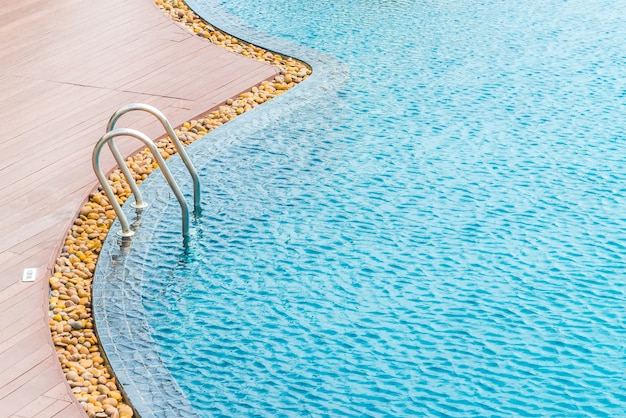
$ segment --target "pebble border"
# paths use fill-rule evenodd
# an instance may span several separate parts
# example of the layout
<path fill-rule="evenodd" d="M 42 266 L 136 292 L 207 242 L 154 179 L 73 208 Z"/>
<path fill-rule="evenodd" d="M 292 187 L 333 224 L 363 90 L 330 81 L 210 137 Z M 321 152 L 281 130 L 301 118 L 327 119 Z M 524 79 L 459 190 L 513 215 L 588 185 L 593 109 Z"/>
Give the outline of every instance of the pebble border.
<path fill-rule="evenodd" d="M 93 275 L 101 248 L 116 215 L 105 194 L 100 190 L 91 194 L 79 213 L 68 233 L 54 267 L 54 274 L 50 277 L 49 322 L 52 340 L 65 376 L 75 396 L 89 417 L 112 418 L 132 417 L 135 412 L 116 381 L 113 371 L 106 360 L 95 333 L 91 307 L 91 291 Z M 309 76 L 312 70 L 305 63 L 266 50 L 250 44 L 215 29 L 192 11 L 184 2 L 177 0 L 155 0 L 155 4 L 169 17 L 197 35 L 229 50 L 256 60 L 270 63 L 279 69 L 279 74 L 272 80 L 263 82 L 235 98 L 227 100 L 225 104 L 201 118 L 186 122 L 175 131 L 184 144 L 189 144 L 239 115 L 283 93 Z M 125 161 L 137 183 L 143 182 L 154 169 L 158 167 L 149 150 L 145 149 Z M 131 189 L 118 168 L 109 175 L 109 183 L 121 204 L 131 195 Z M 160 154 L 166 159 L 177 152 L 168 136 L 156 142 Z"/>

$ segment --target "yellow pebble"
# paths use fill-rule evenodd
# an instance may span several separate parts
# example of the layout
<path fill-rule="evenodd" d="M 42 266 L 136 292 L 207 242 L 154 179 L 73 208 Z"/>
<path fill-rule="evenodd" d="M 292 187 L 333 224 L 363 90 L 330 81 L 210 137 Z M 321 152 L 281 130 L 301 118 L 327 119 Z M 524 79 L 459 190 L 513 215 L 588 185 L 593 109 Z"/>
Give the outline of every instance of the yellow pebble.
<path fill-rule="evenodd" d="M 124 405 L 120 405 L 118 408 L 120 414 L 120 418 L 128 418 L 133 417 L 134 414 L 132 409 L 130 406 L 123 404 Z"/>
<path fill-rule="evenodd" d="M 116 407 L 118 404 L 119 403 L 118 400 L 109 397 L 102 401 L 102 404 L 105 405 L 110 405 Z"/>
<path fill-rule="evenodd" d="M 112 398 L 118 400 L 116 401 L 121 401 L 122 399 L 121 393 L 120 392 L 116 390 L 112 390 L 112 391 L 108 393 L 108 396 Z"/>

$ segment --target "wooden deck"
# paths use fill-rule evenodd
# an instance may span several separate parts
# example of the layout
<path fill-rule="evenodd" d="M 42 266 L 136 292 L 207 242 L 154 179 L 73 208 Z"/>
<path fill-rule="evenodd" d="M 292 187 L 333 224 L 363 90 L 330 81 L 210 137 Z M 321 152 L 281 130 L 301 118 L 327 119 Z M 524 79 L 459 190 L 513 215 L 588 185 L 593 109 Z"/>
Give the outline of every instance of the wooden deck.
<path fill-rule="evenodd" d="M 91 152 L 96 141 L 103 134 L 109 116 L 122 105 L 134 102 L 148 103 L 162 110 L 175 126 L 209 110 L 229 98 L 276 74 L 273 67 L 228 52 L 192 35 L 171 21 L 149 0 L 118 0 L 96 1 L 72 0 L 43 1 L 27 0 L 0 0 L 0 417 L 85 417 L 66 383 L 54 351 L 48 328 L 48 279 L 60 245 L 77 212 L 96 182 L 91 166 Z M 126 115 L 117 125 L 136 127 L 152 137 L 161 136 L 163 128 L 147 114 L 139 116 Z M 38 268 L 34 283 L 21 282 L 24 268 Z M 138 143 L 129 141 L 120 147 L 127 154 L 138 148 Z"/>

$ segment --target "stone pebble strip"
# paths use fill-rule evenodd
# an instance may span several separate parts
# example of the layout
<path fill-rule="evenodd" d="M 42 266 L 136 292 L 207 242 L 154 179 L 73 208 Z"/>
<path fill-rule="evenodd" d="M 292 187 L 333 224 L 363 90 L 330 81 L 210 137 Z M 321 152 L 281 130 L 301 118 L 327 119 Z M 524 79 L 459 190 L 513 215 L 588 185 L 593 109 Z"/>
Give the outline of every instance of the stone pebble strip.
<path fill-rule="evenodd" d="M 114 374 L 106 360 L 95 333 L 91 308 L 91 286 L 99 252 L 116 215 L 106 196 L 101 190 L 91 194 L 70 229 L 54 266 L 54 274 L 50 277 L 49 322 L 53 342 L 63 370 L 73 392 L 89 417 L 132 417 L 135 413 L 117 383 Z M 305 64 L 294 59 L 270 52 L 216 30 L 200 18 L 180 0 L 155 0 L 156 5 L 170 17 L 198 35 L 232 51 L 276 66 L 281 73 L 271 81 L 266 81 L 226 103 L 202 118 L 185 122 L 176 132 L 183 143 L 188 144 L 250 109 L 285 92 L 311 74 L 311 69 Z M 144 180 L 158 166 L 148 149 L 146 149 L 127 159 L 126 163 L 138 184 Z M 109 175 L 109 182 L 121 204 L 131 195 L 131 189 L 118 168 Z M 172 142 L 168 136 L 156 143 L 163 158 L 168 158 L 176 152 Z"/>

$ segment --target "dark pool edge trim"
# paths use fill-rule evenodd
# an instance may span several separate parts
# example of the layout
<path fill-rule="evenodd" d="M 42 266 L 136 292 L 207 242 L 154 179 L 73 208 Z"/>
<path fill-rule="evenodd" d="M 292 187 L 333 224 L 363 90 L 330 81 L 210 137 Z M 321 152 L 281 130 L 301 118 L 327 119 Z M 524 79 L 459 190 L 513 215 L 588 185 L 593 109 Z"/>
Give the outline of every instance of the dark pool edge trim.
<path fill-rule="evenodd" d="M 92 298 L 92 310 L 100 344 L 104 355 L 114 372 L 121 391 L 125 393 L 134 410 L 142 417 L 174 416 L 189 417 L 198 416 L 163 362 L 158 353 L 144 314 L 140 289 L 142 281 L 128 275 L 127 260 L 119 249 L 122 241 L 114 233 L 121 227 L 116 219 L 103 245 L 93 279 Z M 275 97 L 263 106 L 250 110 L 230 121 L 220 129 L 205 135 L 213 142 L 238 138 L 245 139 L 246 134 L 278 121 L 282 112 L 293 111 L 299 101 L 308 100 L 315 94 L 321 96 L 329 91 L 337 91 L 348 78 L 348 72 L 343 64 L 333 57 L 245 29 L 240 32 L 236 28 L 219 20 L 217 25 L 225 32 L 264 48 L 269 42 L 280 44 L 270 50 L 287 50 L 281 56 L 292 56 L 305 61 L 314 69 L 313 74 L 286 94 Z M 176 156 L 167 162 L 170 167 L 180 166 L 180 158 Z M 142 233 L 138 233 L 131 248 L 140 245 Z M 134 211 L 125 204 L 124 211 L 134 220 Z M 143 187 L 153 182 L 156 176 L 148 176 Z M 186 148 L 193 157 L 195 141 Z M 264 37 L 260 42 L 256 43 L 256 37 Z M 158 202 L 151 207 L 163 207 Z M 249 123 L 252 117 L 255 124 Z"/>
<path fill-rule="evenodd" d="M 92 292 L 93 275 L 100 251 L 101 243 L 105 241 L 114 217 L 109 214 L 111 208 L 103 194 L 94 188 L 84 202 L 82 207 L 68 223 L 68 231 L 53 258 L 53 273 L 49 279 L 50 288 L 49 303 L 50 328 L 52 341 L 58 354 L 62 369 L 70 386 L 75 389 L 81 387 L 81 392 L 72 391 L 90 417 L 101 412 L 104 406 L 106 414 L 128 416 L 133 413 L 124 389 L 116 381 L 116 377 L 103 347 L 99 344 L 96 327 L 92 313 Z M 183 141 L 192 142 L 219 126 L 248 111 L 250 106 L 241 104 L 252 97 L 260 104 L 278 96 L 304 79 L 300 69 L 309 68 L 306 74 L 310 74 L 310 67 L 283 55 L 265 56 L 266 51 L 255 48 L 249 51 L 252 59 L 268 62 L 279 70 L 280 75 L 260 82 L 249 90 L 234 96 L 221 105 L 208 110 L 199 117 L 186 122 L 176 130 Z M 80 350 L 84 339 L 91 343 L 88 357 L 83 354 L 74 360 L 74 352 L 63 351 L 63 347 L 77 342 L 64 341 L 77 337 Z M 64 304 L 69 287 L 83 292 L 81 301 L 69 306 Z M 138 151 L 129 157 L 135 163 L 142 163 L 144 151 Z M 119 192 L 121 186 L 119 180 L 108 179 L 118 186 L 118 197 L 124 201 L 128 195 L 126 191 Z M 93 225 L 95 237 L 90 233 L 88 240 L 81 226 Z M 93 369 L 99 379 L 97 383 L 91 382 L 93 375 L 83 377 L 83 373 Z M 80 318 L 67 318 L 67 314 L 75 309 L 81 314 Z M 170 144 L 165 143 L 161 149 L 161 153 L 172 150 Z M 286 74 L 291 74 L 294 82 L 283 79 Z M 83 365 L 82 360 L 92 362 L 93 366 Z M 120 169 L 111 171 L 111 176 L 115 175 Z M 145 172 L 130 170 L 136 175 Z M 106 383 L 109 389 L 99 390 Z M 107 411 L 113 405 L 117 411 Z M 187 7 L 180 1 L 177 6 Z M 247 55 L 239 51 L 231 51 L 243 55 Z M 71 337 L 63 336 L 71 331 Z M 232 39 L 229 34 L 224 34 L 228 39 Z M 194 129 L 194 123 L 198 128 L 198 132 Z M 85 310 L 90 313 L 85 318 Z M 93 411 L 94 406 L 101 409 Z M 99 378 L 106 378 L 104 383 Z M 77 233 L 77 226 L 81 231 Z"/>
<path fill-rule="evenodd" d="M 120 249 L 123 238 L 111 236 L 103 248 L 97 271 L 103 272 L 94 277 L 93 294 L 93 310 L 100 343 L 118 380 L 133 407 L 141 417 L 195 417 L 199 416 L 189 403 L 187 399 L 161 359 L 151 335 L 150 327 L 145 319 L 140 290 L 142 277 L 137 277 L 125 272 L 127 259 Z M 153 207 L 158 207 L 159 202 L 153 201 Z M 134 210 L 128 210 L 129 214 L 134 217 Z M 138 244 L 141 240 L 135 240 L 132 245 Z"/>
<path fill-rule="evenodd" d="M 226 10 L 220 0 L 186 0 L 187 5 L 204 19 L 211 22 L 213 26 L 226 33 L 269 51 L 278 51 L 277 53 L 284 56 L 293 57 L 310 66 L 313 70 L 312 74 L 304 81 L 290 90 L 289 99 L 282 99 L 293 102 L 296 91 L 321 89 L 336 92 L 349 80 L 350 76 L 348 66 L 338 58 L 322 51 L 316 50 L 289 40 L 266 33 L 255 28 Z M 204 16 L 197 10 L 211 10 L 211 16 Z"/>

